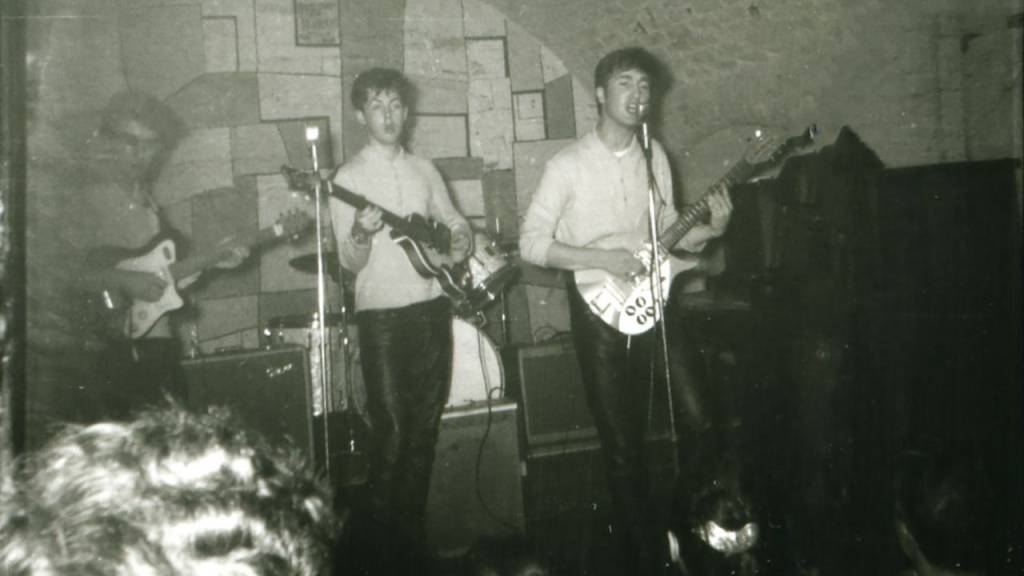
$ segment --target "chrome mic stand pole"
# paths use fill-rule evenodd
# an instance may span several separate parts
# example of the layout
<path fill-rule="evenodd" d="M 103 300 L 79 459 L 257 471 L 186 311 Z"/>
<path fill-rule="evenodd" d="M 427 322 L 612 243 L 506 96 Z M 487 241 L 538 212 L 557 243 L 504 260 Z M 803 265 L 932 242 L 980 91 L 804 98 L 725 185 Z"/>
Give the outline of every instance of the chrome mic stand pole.
<path fill-rule="evenodd" d="M 651 259 L 648 276 L 654 300 L 655 318 L 661 320 L 660 337 L 661 351 L 664 362 L 665 378 L 669 415 L 669 429 L 672 452 L 673 475 L 678 475 L 679 468 L 676 426 L 667 334 L 667 322 L 665 314 L 665 298 L 661 276 L 662 261 L 657 216 L 658 210 L 657 193 L 657 183 L 653 172 L 651 143 L 648 131 L 648 124 L 645 118 L 641 125 L 641 137 L 648 182 L 648 221 L 651 251 Z M 652 376 L 657 354 L 652 355 Z M 645 107 L 641 105 L 641 115 Z"/>
<path fill-rule="evenodd" d="M 315 126 L 306 126 L 305 136 L 310 145 L 313 171 L 315 178 L 315 209 L 317 277 L 317 329 L 319 360 L 320 409 L 323 422 L 324 469 L 328 479 L 331 478 L 328 408 L 331 404 L 330 399 L 330 362 L 327 331 L 326 294 L 323 240 L 322 183 L 319 170 L 318 153 L 319 128 Z"/>

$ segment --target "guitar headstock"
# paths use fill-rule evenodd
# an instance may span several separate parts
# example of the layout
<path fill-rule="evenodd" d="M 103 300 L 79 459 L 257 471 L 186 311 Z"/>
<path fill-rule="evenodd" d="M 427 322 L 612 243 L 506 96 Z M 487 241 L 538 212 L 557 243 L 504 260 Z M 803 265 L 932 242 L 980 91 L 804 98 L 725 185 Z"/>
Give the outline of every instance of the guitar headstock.
<path fill-rule="evenodd" d="M 757 168 L 755 172 L 761 169 L 766 169 L 777 164 L 793 153 L 810 145 L 819 133 L 817 126 L 812 123 L 804 131 L 797 135 L 788 138 L 776 146 L 774 139 L 759 129 L 751 140 L 743 159 L 751 166 Z"/>
<path fill-rule="evenodd" d="M 281 165 L 280 172 L 284 177 L 290 190 L 308 193 L 314 190 L 318 181 L 318 177 L 315 173 L 311 172 L 302 171 L 287 165 Z"/>

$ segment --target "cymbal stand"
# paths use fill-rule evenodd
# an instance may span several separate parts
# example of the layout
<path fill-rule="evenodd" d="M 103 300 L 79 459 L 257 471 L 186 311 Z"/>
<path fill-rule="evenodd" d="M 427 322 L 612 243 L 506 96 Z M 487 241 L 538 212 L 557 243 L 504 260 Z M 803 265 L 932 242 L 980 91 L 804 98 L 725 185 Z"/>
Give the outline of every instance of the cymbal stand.
<path fill-rule="evenodd" d="M 658 226 L 658 186 L 654 175 L 652 163 L 652 152 L 646 119 L 641 126 L 642 144 L 645 160 L 648 184 L 648 222 L 651 251 L 651 260 L 649 264 L 648 276 L 654 300 L 655 318 L 660 320 L 660 330 L 656 324 L 655 329 L 660 335 L 659 342 L 664 363 L 666 394 L 668 404 L 669 424 L 673 470 L 674 475 L 679 474 L 678 448 L 673 393 L 669 357 L 664 287 L 661 278 L 662 259 Z M 652 355 L 652 377 L 657 354 Z"/>
<path fill-rule="evenodd" d="M 310 149 L 313 171 L 316 176 L 315 195 L 314 194 L 315 212 L 317 270 L 317 318 L 316 327 L 320 360 L 319 364 L 320 408 L 323 419 L 324 470 L 327 477 L 331 477 L 330 455 L 331 451 L 328 421 L 329 407 L 333 405 L 330 382 L 330 351 L 327 328 L 326 279 L 324 258 L 323 217 L 323 198 L 318 155 L 319 128 L 315 126 L 306 126 L 305 135 Z"/>

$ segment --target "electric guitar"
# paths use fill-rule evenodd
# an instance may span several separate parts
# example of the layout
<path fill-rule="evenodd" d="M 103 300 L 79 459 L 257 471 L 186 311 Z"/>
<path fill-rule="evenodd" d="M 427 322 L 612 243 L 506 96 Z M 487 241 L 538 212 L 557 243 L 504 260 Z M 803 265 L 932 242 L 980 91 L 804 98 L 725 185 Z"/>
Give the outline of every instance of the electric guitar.
<path fill-rule="evenodd" d="M 445 294 L 457 304 L 466 302 L 471 298 L 472 287 L 468 268 L 450 257 L 451 233 L 447 226 L 416 213 L 403 217 L 380 207 L 362 196 L 328 180 L 323 180 L 328 195 L 359 209 L 372 205 L 381 210 L 384 223 L 391 227 L 391 237 L 403 250 L 416 272 L 424 278 L 436 278 Z M 308 193 L 316 186 L 315 176 L 283 165 L 280 169 L 292 190 Z"/>
<path fill-rule="evenodd" d="M 135 250 L 116 248 L 104 248 L 93 251 L 87 259 L 97 265 L 130 271 L 147 272 L 158 276 L 168 282 L 164 292 L 157 300 L 150 302 L 131 298 L 124 294 L 104 292 L 102 296 L 103 323 L 107 332 L 136 339 L 145 335 L 165 313 L 182 307 L 184 303 L 179 291 L 183 281 L 231 257 L 239 247 L 251 248 L 283 238 L 296 236 L 311 225 L 313 219 L 303 212 L 293 211 L 282 216 L 275 224 L 250 235 L 235 239 L 204 254 L 198 254 L 178 261 L 174 240 L 160 235 L 145 247 Z"/>
<path fill-rule="evenodd" d="M 641 334 L 651 329 L 658 320 L 650 271 L 655 263 L 651 243 L 642 241 L 646 234 L 630 234 L 604 241 L 600 247 L 609 249 L 618 248 L 632 249 L 634 257 L 643 263 L 647 272 L 631 279 L 613 275 L 602 269 L 579 270 L 574 273 L 575 285 L 592 312 L 617 331 L 630 335 Z M 679 273 L 696 268 L 700 260 L 695 254 L 679 258 L 668 251 L 697 224 L 709 216 L 708 198 L 722 188 L 740 183 L 773 166 L 794 152 L 809 145 L 817 135 L 817 126 L 811 125 L 801 134 L 787 139 L 773 150 L 755 146 L 703 195 L 699 200 L 682 211 L 678 220 L 661 233 L 658 248 L 659 271 L 657 275 L 661 284 L 662 294 L 667 295 L 672 281 Z"/>

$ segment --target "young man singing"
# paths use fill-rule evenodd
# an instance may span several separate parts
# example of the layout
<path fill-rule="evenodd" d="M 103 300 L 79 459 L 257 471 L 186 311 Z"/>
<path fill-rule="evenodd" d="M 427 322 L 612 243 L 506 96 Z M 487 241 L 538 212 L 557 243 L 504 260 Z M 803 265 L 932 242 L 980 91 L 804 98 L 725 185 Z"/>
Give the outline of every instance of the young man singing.
<path fill-rule="evenodd" d="M 645 267 L 632 253 L 648 235 L 648 190 L 651 183 L 658 195 L 657 226 L 661 231 L 679 219 L 673 201 L 670 167 L 660 142 L 649 140 L 653 183 L 649 182 L 645 149 L 636 135 L 652 103 L 658 67 L 653 55 L 638 47 L 614 51 L 602 58 L 595 69 L 595 92 L 600 111 L 597 127 L 560 152 L 548 162 L 521 227 L 520 248 L 523 259 L 541 266 L 570 270 L 599 269 L 623 278 L 647 273 Z M 592 312 L 574 285 L 570 287 L 571 325 L 588 401 L 603 450 L 617 522 L 615 532 L 623 536 L 634 572 L 648 574 L 660 563 L 652 549 L 660 541 L 647 508 L 644 448 L 652 354 L 660 355 L 655 329 L 633 338 L 620 333 Z M 733 207 L 725 190 L 709 197 L 710 219 L 692 228 L 673 248 L 698 253 L 707 241 L 724 233 Z M 669 352 L 674 374 L 685 368 L 681 355 Z"/>
<path fill-rule="evenodd" d="M 430 161 L 406 152 L 402 144 L 412 91 L 408 80 L 396 70 L 375 68 L 361 73 L 352 85 L 351 98 L 359 122 L 365 127 L 369 141 L 361 151 L 338 169 L 333 182 L 368 199 L 373 205 L 357 210 L 339 200 L 331 199 L 332 220 L 341 266 L 356 273 L 354 304 L 359 332 L 361 357 L 371 428 L 371 461 L 369 482 L 378 571 L 383 574 L 399 573 L 400 564 L 416 559 L 402 558 L 403 551 L 423 551 L 423 522 L 440 421 L 448 394 L 452 360 L 451 307 L 436 279 L 421 276 L 382 220 L 382 208 L 403 217 L 415 213 L 443 224 L 451 230 L 451 257 L 462 262 L 471 251 L 470 227 L 455 208 L 440 174 Z"/>

